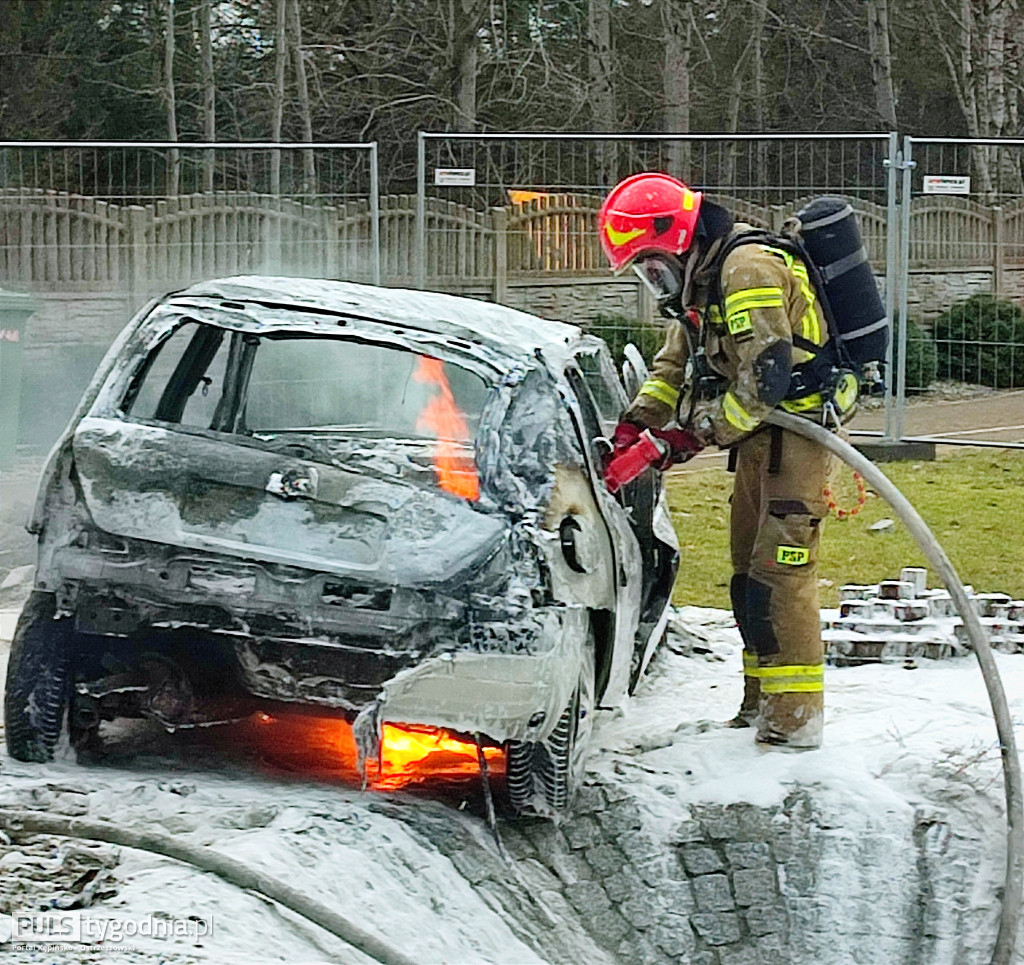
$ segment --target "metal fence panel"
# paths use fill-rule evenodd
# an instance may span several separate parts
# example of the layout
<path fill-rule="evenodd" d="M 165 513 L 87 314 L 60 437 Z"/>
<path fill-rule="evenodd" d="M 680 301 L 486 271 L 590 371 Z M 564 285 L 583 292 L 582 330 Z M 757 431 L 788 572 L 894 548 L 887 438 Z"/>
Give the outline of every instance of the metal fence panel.
<path fill-rule="evenodd" d="M 982 395 L 978 403 L 992 412 L 985 428 L 948 426 L 937 432 L 924 408 L 910 404 L 900 411 L 903 436 L 932 435 L 966 442 L 1024 441 L 1024 278 L 1024 139 L 963 139 L 907 137 L 904 143 L 903 237 L 901 257 L 900 316 L 908 320 L 899 394 L 912 396 L 937 378 L 965 386 L 957 390 L 966 398 Z M 983 402 L 985 390 L 1018 390 L 1018 396 L 1004 392 Z"/>
<path fill-rule="evenodd" d="M 217 275 L 246 272 L 335 277 L 380 282 L 377 151 L 375 143 L 304 145 L 77 142 L 0 142 L 0 280 L 27 291 L 52 290 L 69 285 L 94 291 L 128 288 L 139 296 Z"/>

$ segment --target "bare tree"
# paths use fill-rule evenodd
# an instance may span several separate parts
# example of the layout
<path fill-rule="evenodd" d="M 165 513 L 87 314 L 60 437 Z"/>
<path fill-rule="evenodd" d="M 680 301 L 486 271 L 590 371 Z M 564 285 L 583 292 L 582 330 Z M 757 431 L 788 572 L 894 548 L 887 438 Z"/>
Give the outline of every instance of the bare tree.
<path fill-rule="evenodd" d="M 612 79 L 611 0 L 588 0 L 588 74 L 590 81 L 590 97 L 594 130 L 600 132 L 611 132 L 616 128 L 615 95 Z M 597 154 L 602 182 L 609 186 L 617 181 L 617 153 L 613 142 L 599 143 Z"/>
<path fill-rule="evenodd" d="M 867 0 L 866 6 L 867 28 L 871 61 L 872 86 L 874 90 L 876 108 L 879 118 L 889 131 L 897 131 L 896 100 L 894 91 L 889 26 L 889 0 Z"/>
<path fill-rule="evenodd" d="M 1010 87 L 1016 66 L 1011 59 L 1024 31 L 1024 16 L 1016 0 L 920 0 L 935 46 L 946 63 L 949 76 L 969 134 L 973 138 L 991 138 L 1013 133 L 1008 127 L 1011 116 L 1010 102 L 1021 94 Z M 984 194 L 992 195 L 995 185 L 991 150 L 979 147 L 973 150 L 974 166 Z"/>
<path fill-rule="evenodd" d="M 165 30 L 164 37 L 163 79 L 164 83 L 164 98 L 166 110 L 168 141 L 178 142 L 174 77 L 175 41 L 175 13 L 174 0 L 165 0 L 164 11 Z M 169 196 L 175 196 L 179 193 L 180 173 L 180 154 L 178 148 L 172 148 L 168 155 L 168 179 L 167 192 Z"/>
<path fill-rule="evenodd" d="M 749 5 L 752 18 L 749 22 L 740 22 L 742 30 L 738 31 L 742 46 L 732 63 L 726 102 L 726 128 L 731 134 L 739 131 L 740 112 L 745 83 L 752 66 L 756 86 L 759 81 L 760 39 L 765 27 L 767 4 L 764 0 L 751 0 Z M 736 163 L 739 151 L 737 142 L 733 141 L 725 157 L 721 179 L 725 186 L 734 183 Z M 761 105 L 763 110 L 763 91 Z"/>
<path fill-rule="evenodd" d="M 490 0 L 449 0 L 449 11 L 450 63 L 454 65 L 455 72 L 454 93 L 455 115 L 454 119 L 455 129 L 460 132 L 473 132 L 477 123 L 477 81 L 479 58 L 478 34 L 489 9 Z"/>
<path fill-rule="evenodd" d="M 286 7 L 288 0 L 275 0 L 276 27 L 275 32 L 275 78 L 271 120 L 271 141 L 276 144 L 281 142 L 285 91 L 285 80 L 288 52 L 286 30 Z M 278 197 L 281 191 L 281 152 L 278 148 L 271 153 L 271 192 Z"/>
<path fill-rule="evenodd" d="M 663 91 L 664 103 L 663 126 L 666 133 L 686 133 L 690 132 L 691 112 L 690 64 L 693 17 L 691 0 L 661 0 L 660 8 L 664 45 Z M 668 150 L 669 165 L 672 173 L 685 180 L 689 179 L 690 147 L 686 141 L 672 141 Z"/>
<path fill-rule="evenodd" d="M 293 68 L 295 72 L 299 103 L 303 125 L 303 140 L 310 144 L 313 139 L 312 117 L 305 65 L 303 58 L 301 21 L 298 0 L 290 0 L 288 11 Z M 315 196 L 317 192 L 314 153 L 311 148 L 303 151 L 304 167 L 304 191 L 310 195 Z"/>
<path fill-rule="evenodd" d="M 216 138 L 216 121 L 215 112 L 216 94 L 213 63 L 211 15 L 212 0 L 202 0 L 200 8 L 199 39 L 200 44 L 201 80 L 203 95 L 203 117 L 204 141 L 213 142 Z M 203 190 L 212 193 L 214 189 L 214 177 L 215 155 L 212 149 L 204 150 L 203 171 Z"/>

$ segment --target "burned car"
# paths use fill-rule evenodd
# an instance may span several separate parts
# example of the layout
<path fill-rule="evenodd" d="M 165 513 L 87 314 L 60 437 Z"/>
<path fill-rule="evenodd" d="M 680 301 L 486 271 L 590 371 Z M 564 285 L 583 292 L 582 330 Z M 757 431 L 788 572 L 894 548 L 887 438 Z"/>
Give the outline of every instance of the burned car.
<path fill-rule="evenodd" d="M 612 497 L 602 484 L 602 448 L 628 398 L 604 342 L 574 327 L 462 297 L 306 279 L 238 276 L 199 284 L 144 307 L 112 346 L 45 468 L 29 529 L 38 535 L 37 582 L 16 630 L 6 682 L 6 738 L 10 754 L 21 760 L 49 760 L 65 726 L 77 748 L 95 745 L 103 721 L 146 716 L 171 729 L 199 726 L 282 705 L 347 716 L 369 747 L 385 722 L 441 728 L 506 748 L 508 793 L 515 809 L 564 809 L 580 776 L 595 706 L 614 706 L 636 685 L 663 631 L 679 554 L 656 472 L 651 471 Z"/>

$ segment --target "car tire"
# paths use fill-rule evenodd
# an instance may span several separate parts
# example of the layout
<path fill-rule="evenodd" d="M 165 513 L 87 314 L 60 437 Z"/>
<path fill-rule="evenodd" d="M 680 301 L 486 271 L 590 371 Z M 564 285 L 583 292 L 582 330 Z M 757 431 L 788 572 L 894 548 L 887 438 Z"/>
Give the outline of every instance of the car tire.
<path fill-rule="evenodd" d="M 520 814 L 530 812 L 540 814 L 563 812 L 568 808 L 584 777 L 593 724 L 596 701 L 595 684 L 595 642 L 592 632 L 585 645 L 578 683 L 568 704 L 550 735 L 539 742 L 510 741 L 507 746 L 506 780 L 509 799 L 514 811 Z"/>
<path fill-rule="evenodd" d="M 51 762 L 68 713 L 71 691 L 71 619 L 54 619 L 56 607 L 54 594 L 33 591 L 25 605 L 19 618 L 12 643 L 6 677 L 4 711 L 6 744 L 9 755 L 24 762 Z"/>

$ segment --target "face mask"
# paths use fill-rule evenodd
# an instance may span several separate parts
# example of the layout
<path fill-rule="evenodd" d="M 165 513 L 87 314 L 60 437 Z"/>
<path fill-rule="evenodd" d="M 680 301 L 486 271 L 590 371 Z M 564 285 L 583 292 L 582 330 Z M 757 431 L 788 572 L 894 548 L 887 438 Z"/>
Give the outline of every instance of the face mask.
<path fill-rule="evenodd" d="M 682 269 L 678 260 L 668 255 L 652 254 L 635 261 L 632 266 L 633 270 L 656 299 L 659 307 L 669 306 L 679 302 L 683 289 Z"/>

